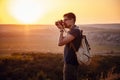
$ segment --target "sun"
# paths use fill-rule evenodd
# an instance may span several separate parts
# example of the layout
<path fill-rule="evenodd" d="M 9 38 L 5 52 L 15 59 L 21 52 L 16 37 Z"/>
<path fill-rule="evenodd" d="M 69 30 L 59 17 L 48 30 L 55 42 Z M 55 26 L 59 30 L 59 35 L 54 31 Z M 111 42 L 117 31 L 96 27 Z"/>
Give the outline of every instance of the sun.
<path fill-rule="evenodd" d="M 38 0 L 9 0 L 11 1 L 8 7 L 9 12 L 12 17 L 13 17 L 18 21 L 22 23 L 26 23 L 24 24 L 28 23 L 26 24 L 30 23 L 34 23 L 43 16 L 44 12 L 43 4 L 38 4 L 40 3 L 36 1 Z"/>

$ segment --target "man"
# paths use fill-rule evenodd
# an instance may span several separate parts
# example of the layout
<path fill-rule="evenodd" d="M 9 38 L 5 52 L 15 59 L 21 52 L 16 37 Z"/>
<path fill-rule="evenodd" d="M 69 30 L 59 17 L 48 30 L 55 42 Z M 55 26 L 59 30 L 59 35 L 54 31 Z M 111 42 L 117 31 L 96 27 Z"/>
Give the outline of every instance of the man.
<path fill-rule="evenodd" d="M 62 46 L 65 45 L 64 50 L 64 61 L 63 76 L 63 80 L 77 80 L 77 73 L 78 65 L 77 58 L 75 52 L 75 51 L 71 46 L 71 42 L 75 47 L 77 51 L 80 46 L 81 38 L 80 31 L 75 24 L 76 20 L 76 18 L 75 14 L 70 12 L 71 13 L 67 13 L 63 15 L 64 19 L 62 24 L 58 21 L 57 25 L 56 25 L 60 30 L 60 35 L 59 39 L 58 46 Z M 68 31 L 66 36 L 63 36 L 64 32 L 64 27 L 69 29 L 69 31 Z"/>

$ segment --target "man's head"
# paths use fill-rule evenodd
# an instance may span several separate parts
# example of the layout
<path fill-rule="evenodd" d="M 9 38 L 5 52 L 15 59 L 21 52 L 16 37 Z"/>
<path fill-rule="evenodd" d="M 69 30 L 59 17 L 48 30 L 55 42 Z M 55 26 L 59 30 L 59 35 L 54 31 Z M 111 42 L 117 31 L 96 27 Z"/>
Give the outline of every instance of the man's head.
<path fill-rule="evenodd" d="M 70 12 L 71 13 L 67 13 L 63 15 L 65 24 L 66 24 L 66 28 L 68 28 L 75 24 L 76 20 L 76 17 L 74 13 Z"/>

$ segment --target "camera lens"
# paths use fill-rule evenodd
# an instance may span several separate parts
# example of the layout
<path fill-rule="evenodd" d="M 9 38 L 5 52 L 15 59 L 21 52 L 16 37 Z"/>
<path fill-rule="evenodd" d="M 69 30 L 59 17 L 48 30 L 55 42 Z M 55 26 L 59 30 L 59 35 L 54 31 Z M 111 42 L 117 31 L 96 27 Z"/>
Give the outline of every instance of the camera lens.
<path fill-rule="evenodd" d="M 58 22 L 55 22 L 56 27 L 58 24 Z"/>
<path fill-rule="evenodd" d="M 64 24 L 63 20 L 59 20 L 61 21 L 56 21 L 55 24 L 57 26 L 59 24 L 63 26 L 65 26 L 62 24 Z"/>

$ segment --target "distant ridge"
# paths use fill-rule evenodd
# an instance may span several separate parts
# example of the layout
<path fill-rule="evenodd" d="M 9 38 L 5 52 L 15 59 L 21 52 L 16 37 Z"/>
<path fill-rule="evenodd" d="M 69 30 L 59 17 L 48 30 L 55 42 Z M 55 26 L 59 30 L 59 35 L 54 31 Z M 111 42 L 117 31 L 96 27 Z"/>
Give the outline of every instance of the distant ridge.
<path fill-rule="evenodd" d="M 81 25 L 120 25 L 120 23 L 96 23 L 94 24 L 78 24 Z"/>
<path fill-rule="evenodd" d="M 98 29 L 96 28 L 101 29 L 109 29 L 120 30 L 120 23 L 111 23 L 109 24 L 88 24 L 78 25 L 81 27 L 92 27 Z"/>

